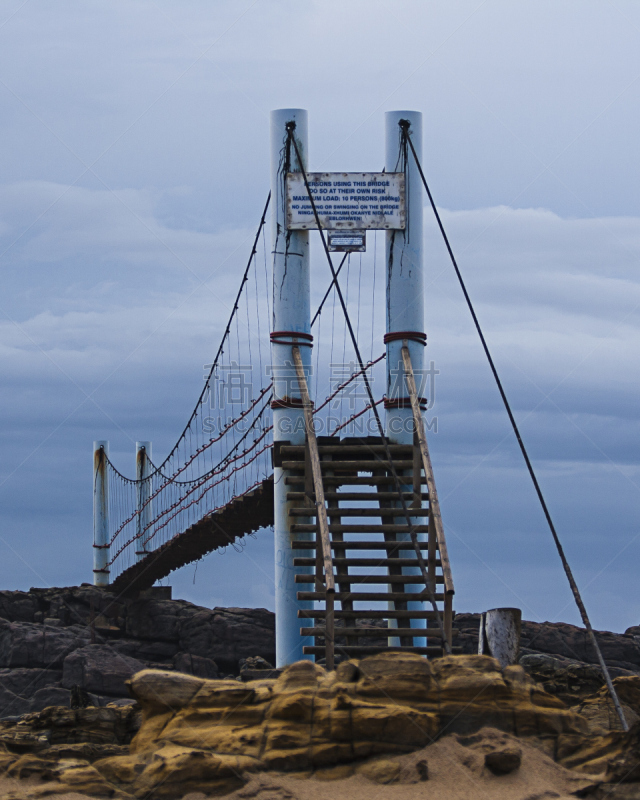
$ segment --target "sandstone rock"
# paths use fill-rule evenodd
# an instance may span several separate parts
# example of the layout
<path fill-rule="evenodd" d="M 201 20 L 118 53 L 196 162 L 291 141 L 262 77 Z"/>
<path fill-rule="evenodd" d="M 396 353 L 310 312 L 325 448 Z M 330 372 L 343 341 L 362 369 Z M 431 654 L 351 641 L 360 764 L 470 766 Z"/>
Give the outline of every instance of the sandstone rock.
<path fill-rule="evenodd" d="M 485 754 L 484 762 L 486 767 L 495 774 L 499 775 L 508 774 L 520 768 L 522 757 L 522 752 L 520 748 L 514 747 L 505 747 Z"/>
<path fill-rule="evenodd" d="M 358 769 L 358 773 L 375 783 L 382 784 L 389 784 L 394 782 L 398 779 L 401 768 L 399 763 L 386 759 L 377 759 L 364 764 Z"/>
<path fill-rule="evenodd" d="M 144 670 L 130 680 L 131 691 L 143 708 L 143 723 L 133 742 L 131 756 L 94 763 L 106 778 L 135 795 L 176 796 L 179 791 L 228 791 L 239 782 L 234 770 L 320 771 L 317 776 L 328 780 L 336 767 L 383 753 L 407 753 L 433 741 L 441 731 L 451 728 L 477 732 L 490 718 L 493 724 L 512 734 L 523 728 L 532 735 L 556 738 L 561 734 L 585 735 L 586 724 L 557 700 L 536 687 L 519 666 L 502 671 L 495 660 L 486 656 L 450 657 L 429 662 L 416 655 L 390 652 L 343 664 L 333 674 L 306 660 L 286 668 L 278 679 L 243 683 L 235 681 L 210 681 L 175 673 Z M 396 779 L 401 769 L 395 761 L 382 759 L 362 768 L 372 780 L 386 784 Z"/>
<path fill-rule="evenodd" d="M 594 694 L 585 698 L 576 710 L 588 723 L 592 733 L 605 735 L 612 731 L 622 730 L 622 726 L 607 687 L 601 688 Z M 614 683 L 627 723 L 630 728 L 640 721 L 640 675 L 626 678 L 615 678 Z"/>
<path fill-rule="evenodd" d="M 427 661 L 417 655 L 389 652 L 341 664 L 333 674 L 306 660 L 286 668 L 278 679 L 244 683 L 233 680 L 209 680 L 171 671 L 142 670 L 128 682 L 132 693 L 142 707 L 143 720 L 127 754 L 97 756 L 90 746 L 122 745 L 124 717 L 120 716 L 120 734 L 116 736 L 115 717 L 126 713 L 120 708 L 48 709 L 6 729 L 28 728 L 32 736 L 30 757 L 17 766 L 19 754 L 7 765 L 52 779 L 37 791 L 55 792 L 119 793 L 124 797 L 178 798 L 191 791 L 223 795 L 243 785 L 249 773 L 270 770 L 333 780 L 356 772 L 379 784 L 427 780 L 429 773 L 424 755 L 403 768 L 402 754 L 418 751 L 451 730 L 464 731 L 455 745 L 473 773 L 480 777 L 483 763 L 497 774 L 515 770 L 520 756 L 513 735 L 533 736 L 542 747 L 581 768 L 599 763 L 602 773 L 611 762 L 611 775 L 620 775 L 640 752 L 634 737 L 615 732 L 606 737 L 590 737 L 585 721 L 535 684 L 520 666 L 501 670 L 497 661 L 487 656 L 455 656 Z M 634 703 L 638 686 L 628 684 L 627 693 Z M 51 762 L 50 740 L 59 748 Z M 35 741 L 39 732 L 46 732 L 45 743 Z M 0 737 L 14 748 L 16 738 Z M 484 728 L 488 718 L 495 728 Z"/>
<path fill-rule="evenodd" d="M 76 650 L 66 657 L 63 664 L 62 685 L 65 689 L 70 689 L 74 686 L 80 686 L 86 690 L 104 695 L 121 696 L 126 694 L 125 682 L 135 673 L 145 667 L 140 661 L 114 652 L 108 645 L 88 645 Z"/>
<path fill-rule="evenodd" d="M 132 707 L 123 708 L 113 707 L 76 709 L 56 707 L 48 707 L 43 711 L 26 715 L 17 722 L 7 721 L 0 723 L 0 747 L 19 753 L 31 752 L 39 754 L 53 746 L 67 747 L 86 744 L 88 748 L 81 758 L 88 758 L 87 753 L 96 748 L 96 756 L 102 752 L 105 756 L 114 754 L 114 749 L 100 750 L 101 747 L 123 746 L 128 745 L 139 728 L 140 720 L 137 710 Z"/>

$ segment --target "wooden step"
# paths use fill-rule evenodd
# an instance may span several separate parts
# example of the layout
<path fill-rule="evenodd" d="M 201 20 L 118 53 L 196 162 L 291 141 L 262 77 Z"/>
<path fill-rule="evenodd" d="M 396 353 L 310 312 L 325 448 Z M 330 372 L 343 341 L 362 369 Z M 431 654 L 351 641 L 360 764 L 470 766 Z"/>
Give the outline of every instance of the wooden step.
<path fill-rule="evenodd" d="M 384 574 L 382 575 L 334 575 L 334 579 L 336 583 L 342 582 L 354 585 L 361 585 L 374 584 L 378 585 L 395 584 L 422 584 L 424 587 L 424 579 L 422 575 L 392 575 Z M 293 582 L 307 584 L 312 583 L 316 580 L 314 574 L 296 574 Z M 444 577 L 441 575 L 435 575 L 436 584 L 444 584 Z M 414 594 L 413 599 L 417 599 Z"/>
<path fill-rule="evenodd" d="M 335 619 L 418 619 L 435 620 L 437 617 L 434 611 L 387 610 L 386 610 L 363 610 L 334 610 Z M 298 611 L 298 618 L 303 619 L 324 619 L 326 615 L 326 609 L 302 609 Z"/>
<path fill-rule="evenodd" d="M 408 507 L 406 513 L 401 507 L 395 508 L 345 508 L 327 507 L 326 512 L 328 517 L 389 517 L 393 518 L 400 517 L 406 517 L 407 513 L 410 517 L 428 517 L 429 513 L 429 509 Z M 316 516 L 316 508 L 311 507 L 303 507 L 293 508 L 289 510 L 289 516 L 302 517 Z"/>
<path fill-rule="evenodd" d="M 396 592 L 342 592 L 336 591 L 334 597 L 335 601 L 344 601 L 383 602 L 397 602 L 401 601 L 412 602 L 422 602 L 431 601 L 427 595 L 421 597 L 418 593 Z M 321 601 L 325 602 L 326 594 L 324 591 L 299 591 L 297 594 L 297 600 Z M 436 602 L 443 601 L 446 596 L 442 593 L 435 593 L 434 598 Z M 364 617 L 369 613 L 367 610 L 359 610 L 360 615 Z"/>
<path fill-rule="evenodd" d="M 389 485 L 395 485 L 395 480 L 392 475 L 384 476 L 335 476 L 325 475 L 323 478 L 323 486 L 328 486 L 349 485 L 353 486 L 360 485 L 366 486 Z M 296 476 L 285 476 L 285 485 L 305 485 L 305 475 L 298 475 Z M 412 476 L 399 476 L 401 480 L 404 479 L 403 485 L 409 485 L 406 481 L 412 482 Z M 426 478 L 422 474 L 421 479 L 421 484 L 427 484 Z"/>
<path fill-rule="evenodd" d="M 413 469 L 413 460 L 406 459 L 389 461 L 381 459 L 379 460 L 361 460 L 320 461 L 322 470 L 328 470 L 362 472 L 366 472 L 382 470 L 391 470 L 391 463 L 396 471 L 408 469 Z M 287 470 L 304 469 L 304 461 L 299 461 L 283 460 L 281 465 L 283 469 Z"/>
<path fill-rule="evenodd" d="M 318 451 L 320 455 L 326 455 L 335 454 L 340 455 L 350 453 L 378 453 L 387 454 L 387 448 L 382 444 L 368 444 L 324 445 L 318 444 Z M 305 451 L 305 445 L 281 445 L 280 452 L 282 456 L 300 456 L 304 459 Z M 387 446 L 392 456 L 401 455 L 411 455 L 413 451 L 413 445 L 403 445 L 391 444 Z"/>
<path fill-rule="evenodd" d="M 326 501 L 338 501 L 385 502 L 399 502 L 400 496 L 398 492 L 325 492 L 324 495 Z M 306 492 L 287 492 L 286 499 L 290 501 L 304 502 L 307 498 Z M 402 493 L 406 502 L 411 503 L 415 500 L 415 493 L 406 491 Z M 429 497 L 427 493 L 422 493 L 420 497 L 421 501 L 428 501 Z M 310 499 L 315 499 L 315 495 L 312 491 L 310 494 Z"/>
<path fill-rule="evenodd" d="M 333 563 L 336 568 L 343 567 L 387 567 L 391 566 L 396 567 L 406 567 L 419 568 L 420 564 L 416 558 L 343 558 L 333 558 Z M 316 567 L 316 557 L 295 557 L 293 560 L 293 567 Z M 348 574 L 335 574 L 336 581 L 352 577 L 358 579 L 359 575 Z M 428 559 L 425 557 L 425 564 L 428 564 Z M 440 565 L 440 561 L 436 561 L 436 566 Z"/>
<path fill-rule="evenodd" d="M 397 652 L 397 651 L 437 657 L 442 655 L 444 649 L 440 646 L 418 647 L 409 646 L 407 647 L 396 646 L 390 647 L 339 645 L 335 648 L 337 654 L 349 657 L 358 657 L 388 652 Z M 321 646 L 312 646 L 306 645 L 303 648 L 303 654 L 325 656 L 325 647 Z M 452 648 L 453 652 L 461 652 L 461 648 Z"/>
<path fill-rule="evenodd" d="M 441 638 L 442 638 L 440 628 L 380 628 L 374 627 L 370 628 L 356 627 L 351 628 L 335 627 L 335 636 L 345 636 L 361 638 L 365 637 L 386 639 L 392 637 Z M 326 631 L 324 627 L 300 627 L 300 636 L 320 637 L 324 638 Z"/>
<path fill-rule="evenodd" d="M 391 541 L 332 541 L 332 547 L 335 551 L 352 550 L 384 550 L 389 553 L 407 550 L 411 552 L 415 552 L 412 545 L 411 540 L 395 542 Z M 316 550 L 316 541 L 295 540 L 291 542 L 292 549 L 301 550 Z M 427 552 L 427 542 L 420 542 L 421 547 L 421 551 Z M 436 560 L 436 565 L 441 566 L 440 560 Z M 425 554 L 424 559 L 428 558 Z"/>
<path fill-rule="evenodd" d="M 330 524 L 329 529 L 330 533 L 356 534 L 361 533 L 369 534 L 384 533 L 410 533 L 411 529 L 408 525 L 396 524 Z M 312 523 L 296 523 L 289 526 L 292 533 L 314 533 L 316 530 L 316 525 Z M 428 525 L 413 525 L 413 531 L 418 534 L 428 533 Z"/>

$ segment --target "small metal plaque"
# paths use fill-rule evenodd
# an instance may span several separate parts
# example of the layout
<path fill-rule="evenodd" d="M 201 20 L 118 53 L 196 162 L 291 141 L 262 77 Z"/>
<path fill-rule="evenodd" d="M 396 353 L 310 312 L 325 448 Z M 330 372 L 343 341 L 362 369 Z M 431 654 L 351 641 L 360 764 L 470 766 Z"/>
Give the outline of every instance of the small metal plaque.
<path fill-rule="evenodd" d="M 405 229 L 405 173 L 308 173 L 307 178 L 321 227 L 328 230 Z M 286 181 L 287 207 L 287 228 L 291 230 L 310 230 L 318 227 L 302 173 L 288 173 Z"/>
<path fill-rule="evenodd" d="M 366 252 L 366 231 L 362 230 L 355 230 L 335 231 L 329 230 L 327 233 L 327 240 L 328 250 L 334 252 Z"/>

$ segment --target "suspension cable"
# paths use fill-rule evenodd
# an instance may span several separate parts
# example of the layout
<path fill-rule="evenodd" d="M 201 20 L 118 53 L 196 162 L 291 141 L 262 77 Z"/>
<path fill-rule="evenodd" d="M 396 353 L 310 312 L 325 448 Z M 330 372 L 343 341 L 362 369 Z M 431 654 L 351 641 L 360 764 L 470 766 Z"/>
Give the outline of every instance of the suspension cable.
<path fill-rule="evenodd" d="M 311 328 L 319 317 L 322 311 L 322 309 L 335 283 L 335 279 L 332 278 L 332 280 L 310 324 Z M 339 274 L 349 254 L 347 251 L 342 259 L 336 271 L 336 279 Z"/>
<path fill-rule="evenodd" d="M 326 241 L 317 210 L 310 188 L 307 176 L 293 131 L 295 130 L 295 122 L 289 122 L 286 126 L 289 141 L 294 147 L 312 209 L 335 286 L 355 353 L 359 363 L 366 389 L 392 476 L 397 489 L 402 507 L 402 513 L 406 520 L 410 536 L 422 574 L 425 578 L 425 585 L 434 613 L 445 653 L 450 656 L 452 651 L 436 601 L 434 592 L 427 575 L 427 570 L 414 526 L 404 496 L 401 484 L 394 465 L 388 441 L 383 428 L 367 375 L 348 311 Z"/>
<path fill-rule="evenodd" d="M 623 729 L 627 731 L 629 727 L 594 632 L 578 587 L 565 554 L 533 467 L 499 376 L 452 249 L 409 133 L 409 121 L 400 119 L 399 124 L 402 130 L 403 139 L 408 143 L 419 172 L 446 247 L 490 367 L 526 465 L 553 539 L 581 617 L 598 658 L 607 685 Z"/>

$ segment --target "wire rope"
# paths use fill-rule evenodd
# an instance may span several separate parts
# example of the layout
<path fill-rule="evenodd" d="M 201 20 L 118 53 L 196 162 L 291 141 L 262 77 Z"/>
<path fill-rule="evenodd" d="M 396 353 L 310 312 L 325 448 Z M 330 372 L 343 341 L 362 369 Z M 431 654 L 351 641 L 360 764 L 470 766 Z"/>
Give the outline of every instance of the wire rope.
<path fill-rule="evenodd" d="M 502 400 L 550 531 L 582 620 L 595 651 L 618 716 L 624 731 L 629 729 L 621 705 L 590 621 L 587 611 L 550 514 L 548 507 L 501 381 L 467 289 L 455 257 L 411 138 L 409 134 L 409 123 L 401 119 L 400 124 L 404 139 L 408 144 L 413 156 L 455 272 Z"/>

